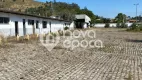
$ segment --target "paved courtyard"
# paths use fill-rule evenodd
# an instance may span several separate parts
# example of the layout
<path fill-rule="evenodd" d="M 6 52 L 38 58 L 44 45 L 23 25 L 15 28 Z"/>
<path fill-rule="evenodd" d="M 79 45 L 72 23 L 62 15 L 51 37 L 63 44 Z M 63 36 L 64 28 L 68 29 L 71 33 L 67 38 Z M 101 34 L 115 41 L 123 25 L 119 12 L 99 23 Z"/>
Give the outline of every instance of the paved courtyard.
<path fill-rule="evenodd" d="M 97 39 L 99 39 L 103 41 L 104 47 L 102 48 L 91 48 L 87 47 L 86 49 L 79 47 L 72 50 L 73 49 L 68 49 L 64 48 L 62 44 L 62 39 L 61 41 L 59 45 L 58 45 L 50 52 L 43 46 L 38 42 L 18 43 L 10 43 L 9 42 L 7 46 L 1 46 L 0 51 L 0 80 L 142 80 L 142 33 L 131 32 L 127 32 L 119 29 L 94 29 L 92 30 L 96 30 Z M 84 39 L 89 40 L 87 37 Z M 82 39 L 81 37 L 80 40 Z"/>

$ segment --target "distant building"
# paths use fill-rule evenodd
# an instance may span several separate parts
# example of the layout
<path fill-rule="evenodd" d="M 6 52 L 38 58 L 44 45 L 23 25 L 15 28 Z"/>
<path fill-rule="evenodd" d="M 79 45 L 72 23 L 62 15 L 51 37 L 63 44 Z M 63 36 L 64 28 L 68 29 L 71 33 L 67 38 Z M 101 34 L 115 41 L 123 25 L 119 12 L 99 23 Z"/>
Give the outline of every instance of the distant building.
<path fill-rule="evenodd" d="M 131 20 L 133 19 L 127 21 L 130 23 L 134 23 L 140 21 L 138 20 Z"/>
<path fill-rule="evenodd" d="M 86 28 L 90 26 L 91 19 L 86 15 L 84 14 L 78 14 L 80 15 L 76 15 L 75 18 L 76 18 L 75 21 L 75 27 L 78 28 Z"/>

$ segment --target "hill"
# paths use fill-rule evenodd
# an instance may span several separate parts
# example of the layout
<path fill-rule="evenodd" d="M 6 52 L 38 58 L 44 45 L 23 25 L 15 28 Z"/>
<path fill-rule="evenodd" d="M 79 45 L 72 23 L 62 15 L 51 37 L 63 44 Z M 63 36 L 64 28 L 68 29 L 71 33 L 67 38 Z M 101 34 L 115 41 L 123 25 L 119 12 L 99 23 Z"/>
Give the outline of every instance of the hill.
<path fill-rule="evenodd" d="M 25 10 L 25 13 L 31 14 L 38 15 L 46 17 L 54 16 L 60 18 L 60 19 L 69 20 L 74 20 L 76 14 L 85 14 L 89 16 L 91 19 L 93 24 L 95 21 L 95 16 L 91 10 L 87 9 L 87 7 L 86 7 L 82 9 L 81 9 L 79 5 L 75 3 L 71 3 L 71 4 L 64 2 L 47 2 L 45 3 L 41 6 L 34 8 L 29 8 Z"/>
<path fill-rule="evenodd" d="M 52 2 L 48 2 L 48 1 L 44 3 L 35 1 L 36 0 L 0 0 L 0 8 L 7 10 L 17 11 L 24 12 L 30 14 L 42 16 L 47 17 L 55 16 L 61 19 L 68 20 L 74 20 L 75 15 L 78 14 L 85 14 L 89 16 L 92 20 L 92 23 L 96 22 L 95 21 L 95 16 L 92 11 L 86 8 L 86 7 L 83 9 L 81 9 L 79 5 L 75 3 L 71 3 L 71 4 L 64 2 L 55 2 L 57 1 Z"/>
<path fill-rule="evenodd" d="M 43 5 L 41 4 L 43 3 L 32 0 L 0 0 L 0 8 L 8 10 L 19 11 L 20 11 L 24 12 L 25 10 L 25 9 L 29 8 L 33 8 Z"/>

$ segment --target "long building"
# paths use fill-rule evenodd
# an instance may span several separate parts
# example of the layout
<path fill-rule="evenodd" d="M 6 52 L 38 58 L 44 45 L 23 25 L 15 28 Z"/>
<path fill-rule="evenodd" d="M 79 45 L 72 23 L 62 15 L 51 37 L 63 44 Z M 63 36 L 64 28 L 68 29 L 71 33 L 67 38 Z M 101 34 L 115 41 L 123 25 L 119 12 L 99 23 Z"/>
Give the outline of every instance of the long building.
<path fill-rule="evenodd" d="M 68 26 L 66 27 L 71 27 L 70 22 L 71 24 L 71 22 L 59 19 L 51 18 L 44 17 L 28 14 L 17 12 L 2 10 L 0 10 L 0 33 L 4 33 L 7 36 L 17 36 L 15 35 L 23 36 L 27 34 L 31 34 L 35 33 L 39 34 L 46 33 L 44 34 L 51 32 L 55 32 L 59 30 L 63 30 L 64 28 L 64 27 Z"/>

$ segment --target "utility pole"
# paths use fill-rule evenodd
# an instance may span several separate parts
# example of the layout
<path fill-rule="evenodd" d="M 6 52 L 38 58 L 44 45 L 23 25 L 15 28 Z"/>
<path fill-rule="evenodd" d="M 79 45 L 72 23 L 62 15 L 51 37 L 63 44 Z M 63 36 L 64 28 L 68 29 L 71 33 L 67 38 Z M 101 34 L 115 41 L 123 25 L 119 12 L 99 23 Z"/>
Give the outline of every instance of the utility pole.
<path fill-rule="evenodd" d="M 136 7 L 136 24 L 138 19 L 137 16 L 138 18 L 137 13 L 137 7 L 139 4 L 138 3 L 133 5 L 137 6 Z"/>

